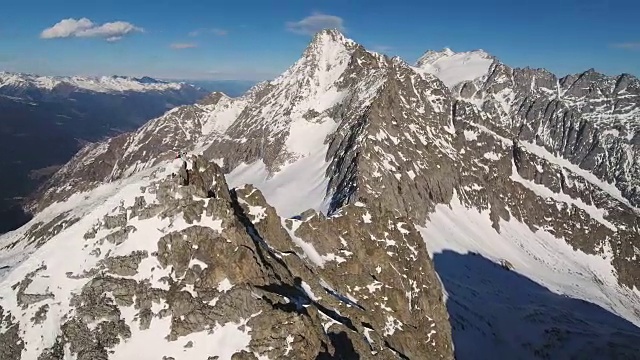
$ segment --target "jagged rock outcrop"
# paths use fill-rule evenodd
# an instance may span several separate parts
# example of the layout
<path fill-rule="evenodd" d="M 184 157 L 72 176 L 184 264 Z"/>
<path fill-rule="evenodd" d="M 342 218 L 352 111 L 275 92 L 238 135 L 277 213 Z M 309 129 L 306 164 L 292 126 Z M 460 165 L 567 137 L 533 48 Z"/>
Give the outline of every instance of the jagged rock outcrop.
<path fill-rule="evenodd" d="M 454 85 L 451 90 L 461 98 L 472 102 L 488 116 L 479 123 L 506 137 L 516 137 L 523 141 L 534 143 L 592 173 L 605 182 L 613 184 L 632 205 L 639 208 L 640 174 L 640 149 L 635 138 L 640 129 L 640 80 L 628 74 L 611 77 L 598 73 L 592 68 L 583 73 L 559 78 L 545 69 L 511 68 L 495 59 L 485 71 L 477 77 Z"/>
<path fill-rule="evenodd" d="M 176 181 L 175 173 L 150 179 L 141 194 L 100 215 L 100 209 L 91 211 L 85 219 L 98 216 L 95 223 L 84 221 L 75 225 L 79 237 L 65 240 L 85 242 L 85 248 L 75 250 L 88 253 L 100 249 L 90 263 L 53 262 L 33 270 L 14 286 L 17 301 L 3 293 L 1 303 L 9 311 L 4 321 L 11 325 L 1 336 L 16 340 L 0 346 L 8 358 L 20 358 L 20 348 L 13 347 L 47 327 L 57 329 L 58 337 L 46 336 L 22 353 L 25 358 L 58 359 L 63 349 L 79 359 L 101 359 L 122 358 L 134 344 L 145 345 L 149 338 L 169 343 L 166 357 L 199 356 L 267 356 L 271 358 L 398 358 L 452 359 L 450 329 L 439 283 L 423 242 L 407 219 L 396 218 L 390 211 L 380 212 L 374 208 L 350 206 L 338 217 L 313 216 L 306 221 L 296 221 L 297 231 L 285 229 L 279 217 L 257 189 L 249 187 L 230 191 L 218 165 L 194 156 L 186 167 L 176 164 L 188 174 L 186 181 Z M 324 251 L 338 251 L 320 245 L 321 239 L 339 236 L 346 246 L 331 266 L 317 264 L 306 255 L 309 249 L 298 245 L 301 240 L 315 244 Z M 42 294 L 30 289 L 30 285 L 61 274 L 70 280 Z M 207 337 L 216 338 L 228 333 L 243 339 L 234 345 L 207 348 Z M 42 316 L 42 312 L 57 313 L 66 307 L 70 310 L 64 318 Z M 43 247 L 44 251 L 65 238 L 52 238 Z M 149 207 L 154 207 L 155 217 L 140 218 Z M 27 317 L 15 312 L 17 306 L 36 315 Z M 390 237 L 402 239 L 397 245 Z M 427 334 L 425 341 L 414 341 Z M 10 275 L 16 278 L 21 269 Z M 93 236 L 81 236 L 88 231 Z"/>

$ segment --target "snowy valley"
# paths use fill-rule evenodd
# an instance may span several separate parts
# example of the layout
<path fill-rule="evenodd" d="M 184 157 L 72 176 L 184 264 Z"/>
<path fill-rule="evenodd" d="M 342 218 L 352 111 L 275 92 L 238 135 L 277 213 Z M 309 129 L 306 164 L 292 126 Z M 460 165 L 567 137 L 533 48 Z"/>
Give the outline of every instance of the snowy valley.
<path fill-rule="evenodd" d="M 542 69 L 513 69 L 483 51 L 429 51 L 414 65 L 370 51 L 334 29 L 317 33 L 299 60 L 276 79 L 258 84 L 240 98 L 214 92 L 196 104 L 180 106 L 146 123 L 138 130 L 86 145 L 27 200 L 35 218 L 19 229 L 0 236 L 0 359 L 351 359 L 638 358 L 640 327 L 640 80 L 627 74 L 610 78 L 592 71 L 560 78 Z M 186 163 L 175 157 L 177 150 L 189 153 Z"/>

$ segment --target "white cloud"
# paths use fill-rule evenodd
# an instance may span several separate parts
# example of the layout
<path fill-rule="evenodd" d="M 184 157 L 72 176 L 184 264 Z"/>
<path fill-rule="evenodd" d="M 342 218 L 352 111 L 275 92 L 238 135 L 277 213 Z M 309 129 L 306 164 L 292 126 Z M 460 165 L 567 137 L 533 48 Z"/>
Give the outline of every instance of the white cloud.
<path fill-rule="evenodd" d="M 176 50 L 183 49 L 195 48 L 199 46 L 195 43 L 173 43 L 169 46 L 173 49 L 178 49 Z"/>
<path fill-rule="evenodd" d="M 127 35 L 137 32 L 143 32 L 143 29 L 125 21 L 118 21 L 105 23 L 101 25 L 97 24 L 86 18 L 76 19 L 70 18 L 62 20 L 53 26 L 42 31 L 39 37 L 46 39 L 76 37 L 95 37 L 102 38 L 110 42 L 118 41 Z"/>
<path fill-rule="evenodd" d="M 73 36 L 78 33 L 89 29 L 94 26 L 93 22 L 86 18 L 78 20 L 71 18 L 62 20 L 56 24 L 52 27 L 45 29 L 41 34 L 41 38 L 47 39 L 56 38 L 68 37 Z"/>
<path fill-rule="evenodd" d="M 615 48 L 625 49 L 630 50 L 640 50 L 640 42 L 628 42 L 626 43 L 620 43 L 612 44 L 611 46 Z"/>
<path fill-rule="evenodd" d="M 310 16 L 306 17 L 299 21 L 295 22 L 287 22 L 286 26 L 288 30 L 299 34 L 312 35 L 324 29 L 336 29 L 345 33 L 344 21 L 342 18 L 337 16 L 319 13 L 315 13 Z"/>

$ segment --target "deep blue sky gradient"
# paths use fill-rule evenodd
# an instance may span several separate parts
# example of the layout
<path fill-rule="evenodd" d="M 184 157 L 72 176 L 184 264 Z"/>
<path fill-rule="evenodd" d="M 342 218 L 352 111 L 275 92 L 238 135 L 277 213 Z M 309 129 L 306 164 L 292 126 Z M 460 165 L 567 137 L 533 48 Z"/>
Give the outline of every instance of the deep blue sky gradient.
<path fill-rule="evenodd" d="M 286 23 L 299 21 L 317 12 L 343 18 L 346 35 L 370 49 L 400 56 L 412 64 L 426 50 L 447 47 L 460 51 L 482 48 L 512 66 L 544 67 L 559 75 L 580 72 L 590 68 L 612 75 L 624 72 L 640 75 L 640 0 L 548 0 L 526 1 L 488 0 L 444 0 L 436 2 L 421 0 L 321 0 L 244 0 L 219 2 L 199 0 L 112 0 L 94 1 L 6 0 L 0 7 L 0 70 L 59 75 L 145 75 L 168 78 L 213 79 L 246 79 L 259 80 L 272 77 L 283 71 L 299 57 L 310 39 L 309 35 L 295 33 L 287 29 Z M 39 33 L 63 19 L 83 17 L 99 24 L 121 20 L 145 29 L 145 33 L 135 33 L 111 43 L 99 38 L 75 38 L 41 39 Z M 188 36 L 191 31 L 216 28 L 228 31 L 222 36 L 204 30 L 199 36 Z M 177 43 L 198 45 L 193 48 L 177 50 L 169 46 Z"/>

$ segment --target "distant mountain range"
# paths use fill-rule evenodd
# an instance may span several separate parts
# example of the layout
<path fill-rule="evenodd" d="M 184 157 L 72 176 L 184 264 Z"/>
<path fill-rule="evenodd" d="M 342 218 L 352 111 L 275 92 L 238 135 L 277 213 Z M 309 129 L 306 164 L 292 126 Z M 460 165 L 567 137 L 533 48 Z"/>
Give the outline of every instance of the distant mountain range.
<path fill-rule="evenodd" d="M 190 84 L 157 80 L 149 77 L 136 78 L 120 76 L 86 77 L 58 77 L 16 73 L 0 72 L 0 165 L 4 174 L 0 179 L 0 234 L 27 220 L 16 203 L 61 165 L 68 161 L 82 145 L 124 132 L 135 130 L 142 124 L 176 106 L 193 103 L 208 94 L 207 90 Z"/>
<path fill-rule="evenodd" d="M 76 76 L 41 76 L 32 74 L 0 72 L 0 92 L 4 95 L 10 95 L 24 97 L 29 97 L 45 95 L 68 95 L 69 93 L 86 91 L 104 93 L 148 92 L 189 91 L 196 90 L 195 86 L 182 82 L 168 82 L 147 77 L 138 78 L 123 76 L 82 77 Z"/>

